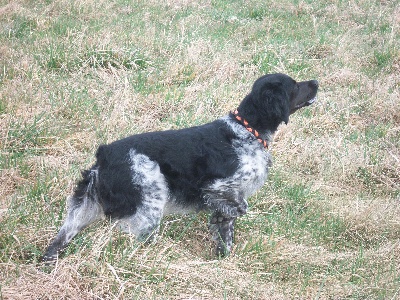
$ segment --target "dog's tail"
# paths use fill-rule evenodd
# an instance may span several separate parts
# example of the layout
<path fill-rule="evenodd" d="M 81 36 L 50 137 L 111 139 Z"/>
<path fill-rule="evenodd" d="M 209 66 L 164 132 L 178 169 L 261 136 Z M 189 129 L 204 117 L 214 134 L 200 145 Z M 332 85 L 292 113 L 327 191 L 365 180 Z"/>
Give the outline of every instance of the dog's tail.
<path fill-rule="evenodd" d="M 81 173 L 82 175 L 82 179 L 78 182 L 74 192 L 74 196 L 73 197 L 78 203 L 75 204 L 77 204 L 85 200 L 85 199 L 92 200 L 97 200 L 98 194 L 98 169 L 97 165 L 96 165 L 91 168 L 92 169 L 82 171 Z"/>

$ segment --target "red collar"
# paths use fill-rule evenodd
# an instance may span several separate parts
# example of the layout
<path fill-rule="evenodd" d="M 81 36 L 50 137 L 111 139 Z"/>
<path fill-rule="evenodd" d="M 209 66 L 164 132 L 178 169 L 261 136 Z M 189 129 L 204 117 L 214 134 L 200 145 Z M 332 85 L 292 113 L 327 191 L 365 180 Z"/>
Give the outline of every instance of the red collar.
<path fill-rule="evenodd" d="M 245 119 L 240 116 L 238 111 L 237 109 L 233 112 L 232 113 L 239 122 L 250 132 L 255 136 L 258 141 L 262 144 L 264 148 L 268 149 L 268 145 L 267 141 L 261 138 L 260 135 L 257 130 L 253 129 Z"/>

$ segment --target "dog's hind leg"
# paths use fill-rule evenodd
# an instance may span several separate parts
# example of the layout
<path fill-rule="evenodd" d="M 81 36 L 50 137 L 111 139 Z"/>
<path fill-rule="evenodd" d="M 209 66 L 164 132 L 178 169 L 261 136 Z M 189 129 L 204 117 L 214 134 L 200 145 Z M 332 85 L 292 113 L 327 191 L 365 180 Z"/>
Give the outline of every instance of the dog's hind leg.
<path fill-rule="evenodd" d="M 141 199 L 140 204 L 137 210 L 133 215 L 125 217 L 120 220 L 120 228 L 124 231 L 135 235 L 136 239 L 140 241 L 152 242 L 157 234 L 165 206 L 169 198 L 169 189 L 165 178 L 160 169 L 160 167 L 157 162 L 153 161 L 145 155 L 137 153 L 133 150 L 130 150 L 130 155 L 132 183 L 137 186 L 140 190 Z"/>
<path fill-rule="evenodd" d="M 133 215 L 129 217 L 120 220 L 120 228 L 121 230 L 130 234 L 134 234 L 136 239 L 140 242 L 150 243 L 154 241 L 158 233 L 161 220 L 162 216 L 162 209 L 155 206 L 145 205 L 140 207 L 137 212 Z"/>
<path fill-rule="evenodd" d="M 209 227 L 213 237 L 217 244 L 216 251 L 216 256 L 221 257 L 227 256 L 230 252 L 232 248 L 234 228 L 234 223 L 237 217 L 227 217 L 217 211 L 216 211 L 211 214 Z"/>
<path fill-rule="evenodd" d="M 57 259 L 59 253 L 63 251 L 69 243 L 82 229 L 99 220 L 104 218 L 103 210 L 97 199 L 94 187 L 95 183 L 96 171 L 92 170 L 84 174 L 84 178 L 79 185 L 73 196 L 69 197 L 68 202 L 68 211 L 66 219 L 55 238 L 45 251 L 42 260 L 45 261 L 52 261 Z"/>

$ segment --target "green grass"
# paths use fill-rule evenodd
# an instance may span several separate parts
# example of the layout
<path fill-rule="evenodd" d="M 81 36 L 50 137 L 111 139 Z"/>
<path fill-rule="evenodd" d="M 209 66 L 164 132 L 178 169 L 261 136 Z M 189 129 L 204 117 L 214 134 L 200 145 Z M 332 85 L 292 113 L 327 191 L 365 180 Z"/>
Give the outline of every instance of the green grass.
<path fill-rule="evenodd" d="M 209 1 L 56 1 L 0 2 L 0 299 L 89 298 L 166 299 L 397 299 L 400 288 L 398 241 L 400 232 L 398 203 L 400 195 L 400 105 L 398 100 L 400 60 L 399 12 L 396 1 L 304 1 L 286 0 L 282 2 L 213 0 Z M 74 239 L 55 269 L 45 269 L 37 261 L 61 224 L 66 211 L 65 200 L 72 190 L 81 170 L 92 164 L 97 146 L 134 133 L 199 125 L 224 115 L 238 105 L 259 75 L 283 71 L 298 80 L 318 79 L 321 84 L 317 104 L 294 114 L 287 126 L 282 126 L 272 147 L 274 166 L 264 187 L 249 200 L 249 213 L 237 220 L 234 250 L 227 259 L 215 259 L 206 214 L 191 216 L 170 216 L 163 221 L 158 242 L 150 245 L 139 244 L 131 237 L 114 230 L 111 222 L 101 222 L 85 230 Z"/>

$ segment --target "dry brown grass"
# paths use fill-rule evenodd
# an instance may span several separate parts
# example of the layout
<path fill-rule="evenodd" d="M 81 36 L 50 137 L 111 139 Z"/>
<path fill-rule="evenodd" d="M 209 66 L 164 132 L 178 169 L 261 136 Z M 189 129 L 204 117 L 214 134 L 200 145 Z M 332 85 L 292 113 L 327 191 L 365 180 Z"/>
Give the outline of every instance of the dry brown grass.
<path fill-rule="evenodd" d="M 283 1 L 265 4 L 261 1 L 77 1 L 19 1 L 0 1 L 0 299 L 397 299 L 400 291 L 400 210 L 400 10 L 394 1 Z M 284 72 L 299 80 L 317 78 L 321 87 L 317 104 L 293 116 L 289 125 L 280 127 L 271 150 L 275 159 L 271 178 L 262 190 L 250 200 L 250 214 L 238 220 L 234 253 L 225 260 L 215 260 L 212 255 L 213 245 L 207 232 L 206 216 L 169 218 L 164 222 L 158 242 L 149 246 L 137 245 L 132 238 L 112 230 L 113 223 L 98 224 L 77 237 L 53 270 L 37 264 L 40 255 L 59 227 L 65 210 L 65 197 L 71 192 L 80 170 L 91 165 L 96 146 L 133 133 L 191 126 L 212 120 L 235 108 L 258 76 L 268 72 Z"/>

